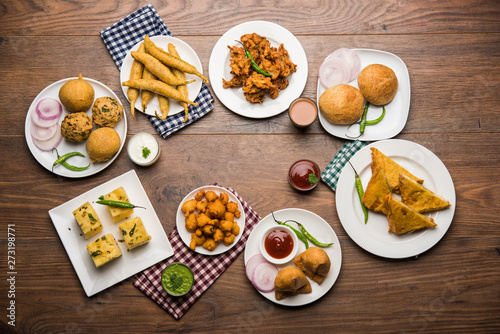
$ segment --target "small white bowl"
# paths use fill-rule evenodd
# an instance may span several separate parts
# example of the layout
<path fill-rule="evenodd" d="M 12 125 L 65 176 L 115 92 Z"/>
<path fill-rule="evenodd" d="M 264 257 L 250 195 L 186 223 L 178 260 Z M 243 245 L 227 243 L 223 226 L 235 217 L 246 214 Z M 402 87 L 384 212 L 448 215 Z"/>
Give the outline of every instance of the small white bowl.
<path fill-rule="evenodd" d="M 129 141 L 127 147 L 127 152 L 131 160 L 138 165 L 143 166 L 150 166 L 157 162 L 160 156 L 161 149 L 157 140 L 154 136 L 149 133 L 145 132 L 139 132 L 132 137 Z M 143 154 L 143 149 L 146 148 L 150 150 L 149 154 L 145 157 Z"/>
<path fill-rule="evenodd" d="M 267 228 L 264 232 L 261 238 L 260 245 L 260 250 L 265 259 L 270 262 L 276 264 L 284 264 L 290 262 L 296 255 L 298 251 L 299 245 L 299 241 L 297 235 L 293 231 L 293 230 L 286 226 L 282 225 L 272 225 Z M 292 237 L 293 243 L 293 248 L 290 254 L 284 258 L 275 258 L 270 255 L 266 250 L 265 245 L 265 241 L 269 233 L 275 230 L 281 230 L 286 232 Z"/>

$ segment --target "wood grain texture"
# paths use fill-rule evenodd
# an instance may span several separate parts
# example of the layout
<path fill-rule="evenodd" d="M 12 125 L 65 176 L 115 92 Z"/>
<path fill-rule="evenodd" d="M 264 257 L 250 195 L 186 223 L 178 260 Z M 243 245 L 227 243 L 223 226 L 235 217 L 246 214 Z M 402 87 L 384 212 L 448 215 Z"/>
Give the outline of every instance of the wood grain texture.
<path fill-rule="evenodd" d="M 295 193 L 286 182 L 289 165 L 300 158 L 313 159 L 323 170 L 346 141 L 327 134 L 318 122 L 303 132 L 292 126 L 286 112 L 265 120 L 248 119 L 231 112 L 215 97 L 213 112 L 160 143 L 163 155 L 152 168 L 134 166 L 124 150 L 109 168 L 93 176 L 80 179 L 59 178 L 39 165 L 28 150 L 24 130 L 27 110 L 40 91 L 53 82 L 80 74 L 108 85 L 125 105 L 128 124 L 127 139 L 139 131 L 155 132 L 143 113 L 131 120 L 127 101 L 120 87 L 119 73 L 98 33 L 145 4 L 134 1 L 10 1 L 0 6 L 0 109 L 2 116 L 0 135 L 0 208 L 3 218 L 0 247 L 4 260 L 0 262 L 0 333 L 87 333 L 96 331 L 130 333 L 165 332 L 192 333 L 327 332 L 350 333 L 500 333 L 500 219 L 498 215 L 500 168 L 500 123 L 497 110 L 500 103 L 500 4 L 494 0 L 410 1 L 247 1 L 150 1 L 174 35 L 188 43 L 200 57 L 204 73 L 208 73 L 210 53 L 220 36 L 234 25 L 251 20 L 264 20 L 278 23 L 296 35 L 307 54 L 309 70 L 304 96 L 316 99 L 317 71 L 325 57 L 339 47 L 379 49 L 398 55 L 408 67 L 411 83 L 411 103 L 408 121 L 398 138 L 420 143 L 436 154 L 448 168 L 456 188 L 457 204 L 454 219 L 445 236 L 434 247 L 415 258 L 396 260 L 380 258 L 362 249 L 346 234 L 336 212 L 335 193 L 323 182 L 310 194 Z M 234 188 L 261 217 L 280 209 L 292 207 L 313 211 L 325 219 L 338 235 L 342 249 L 342 270 L 333 288 L 317 302 L 301 307 L 280 307 L 263 298 L 246 278 L 241 254 L 180 320 L 176 320 L 132 285 L 132 277 L 90 298 L 86 297 L 47 211 L 131 169 L 135 169 L 167 234 L 175 227 L 175 213 L 182 198 L 194 188 L 213 183 Z M 16 225 L 16 327 L 8 326 L 9 284 L 7 223 Z"/>

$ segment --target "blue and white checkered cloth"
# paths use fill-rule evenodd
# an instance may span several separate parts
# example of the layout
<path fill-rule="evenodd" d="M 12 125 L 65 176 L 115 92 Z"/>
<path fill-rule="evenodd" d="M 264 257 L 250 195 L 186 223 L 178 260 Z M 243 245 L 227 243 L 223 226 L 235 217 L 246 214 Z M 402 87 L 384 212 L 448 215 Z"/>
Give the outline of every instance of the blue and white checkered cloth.
<path fill-rule="evenodd" d="M 360 149 L 368 144 L 358 140 L 346 142 L 332 160 L 322 172 L 321 175 L 321 180 L 327 184 L 333 191 L 337 191 L 336 190 L 337 183 L 343 168 L 350 158 L 354 156 Z"/>
<path fill-rule="evenodd" d="M 138 43 L 143 40 L 145 35 L 155 36 L 160 35 L 172 36 L 172 34 L 162 20 L 152 5 L 148 4 L 100 32 L 101 37 L 117 67 L 120 71 L 123 60 L 131 48 Z M 193 101 L 200 104 L 198 106 L 190 105 L 188 120 L 184 123 L 184 113 L 180 113 L 166 118 L 165 120 L 161 120 L 153 116 L 149 116 L 150 121 L 161 137 L 166 138 L 175 132 L 199 119 L 213 109 L 213 98 L 206 84 L 202 82 L 202 86 L 199 95 Z"/>

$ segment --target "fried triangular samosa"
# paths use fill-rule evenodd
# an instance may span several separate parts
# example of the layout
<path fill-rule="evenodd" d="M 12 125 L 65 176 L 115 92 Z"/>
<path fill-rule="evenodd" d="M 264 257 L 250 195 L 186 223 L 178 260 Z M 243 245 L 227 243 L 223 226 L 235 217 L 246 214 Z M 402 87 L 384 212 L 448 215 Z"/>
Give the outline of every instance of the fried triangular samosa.
<path fill-rule="evenodd" d="M 386 203 L 388 211 L 387 216 L 389 224 L 389 232 L 392 232 L 396 234 L 400 234 L 428 227 L 434 227 L 438 225 L 434 223 L 434 219 L 426 216 L 412 209 L 400 201 L 391 194 L 386 197 Z"/>
<path fill-rule="evenodd" d="M 399 173 L 407 176 L 413 180 L 419 183 L 423 183 L 425 181 L 413 175 L 408 171 L 393 160 L 388 157 L 381 152 L 377 149 L 371 146 L 372 154 L 372 165 L 371 163 L 372 173 L 378 167 L 383 171 L 388 182 L 389 186 L 394 193 L 399 193 Z"/>
<path fill-rule="evenodd" d="M 419 183 L 414 181 L 405 175 L 400 174 L 399 178 L 400 186 L 401 201 L 411 208 L 420 213 L 440 210 L 451 206 L 450 202 L 441 196 L 436 194 Z"/>
<path fill-rule="evenodd" d="M 391 190 L 389 186 L 383 171 L 377 167 L 373 172 L 365 191 L 364 192 L 362 200 L 363 204 L 369 209 L 378 212 L 387 213 L 385 199 L 387 195 L 391 194 Z"/>

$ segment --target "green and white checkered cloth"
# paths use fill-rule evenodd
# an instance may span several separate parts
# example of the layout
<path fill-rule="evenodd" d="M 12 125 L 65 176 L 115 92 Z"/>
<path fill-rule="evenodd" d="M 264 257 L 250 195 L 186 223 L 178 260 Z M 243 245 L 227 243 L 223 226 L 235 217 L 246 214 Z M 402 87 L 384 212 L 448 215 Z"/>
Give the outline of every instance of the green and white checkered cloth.
<path fill-rule="evenodd" d="M 331 187 L 333 191 L 337 191 L 336 190 L 337 183 L 343 168 L 350 158 L 356 154 L 360 149 L 368 144 L 358 140 L 354 141 L 349 141 L 345 143 L 333 159 L 321 173 L 321 180 Z"/>

